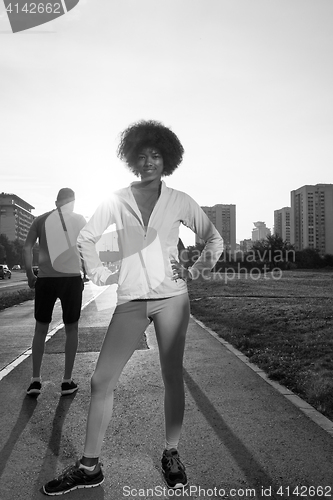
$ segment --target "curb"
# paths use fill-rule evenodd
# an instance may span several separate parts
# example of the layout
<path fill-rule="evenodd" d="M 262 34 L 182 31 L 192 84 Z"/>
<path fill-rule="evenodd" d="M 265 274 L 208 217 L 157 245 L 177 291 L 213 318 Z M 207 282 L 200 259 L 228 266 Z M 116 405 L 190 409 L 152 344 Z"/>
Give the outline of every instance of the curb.
<path fill-rule="evenodd" d="M 231 352 L 239 359 L 250 368 L 267 383 L 270 385 L 301 411 L 310 419 L 314 422 L 330 435 L 333 437 L 333 422 L 323 415 L 308 403 L 284 386 L 270 379 L 265 372 L 256 365 L 250 362 L 248 357 L 242 353 L 222 338 L 214 331 L 207 327 L 205 324 L 198 320 L 192 315 L 189 316 L 202 328 L 206 331 Z"/>

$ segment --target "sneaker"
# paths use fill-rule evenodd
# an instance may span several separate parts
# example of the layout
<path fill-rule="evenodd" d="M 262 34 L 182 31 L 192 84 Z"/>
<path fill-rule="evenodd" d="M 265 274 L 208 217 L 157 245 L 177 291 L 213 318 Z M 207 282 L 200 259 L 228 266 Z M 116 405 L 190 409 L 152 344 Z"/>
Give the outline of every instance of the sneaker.
<path fill-rule="evenodd" d="M 68 493 L 76 489 L 89 488 L 93 488 L 98 486 L 103 483 L 104 477 L 101 467 L 96 474 L 87 474 L 84 469 L 80 468 L 80 461 L 77 461 L 75 465 L 67 467 L 58 478 L 49 482 L 43 486 L 43 492 L 47 495 L 52 496 L 56 496 Z"/>
<path fill-rule="evenodd" d="M 168 487 L 172 489 L 184 488 L 188 484 L 186 475 L 185 471 L 185 467 L 180 460 L 178 452 L 175 448 L 168 450 L 164 450 L 161 462 L 162 462 L 162 467 L 164 478 Z"/>
<path fill-rule="evenodd" d="M 61 395 L 68 395 L 73 393 L 78 390 L 78 386 L 73 380 L 70 382 L 63 382 L 61 385 Z"/>
<path fill-rule="evenodd" d="M 29 386 L 26 393 L 28 394 L 26 395 L 37 396 L 41 393 L 41 388 L 42 386 L 40 381 L 33 381 Z"/>

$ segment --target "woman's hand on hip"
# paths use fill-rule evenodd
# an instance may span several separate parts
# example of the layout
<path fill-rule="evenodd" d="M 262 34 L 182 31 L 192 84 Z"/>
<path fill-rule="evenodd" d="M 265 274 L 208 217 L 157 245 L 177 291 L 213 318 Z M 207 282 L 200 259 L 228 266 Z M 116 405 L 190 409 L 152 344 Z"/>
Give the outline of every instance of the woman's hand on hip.
<path fill-rule="evenodd" d="M 175 260 L 171 260 L 171 266 L 173 271 L 173 275 L 172 280 L 176 281 L 179 279 L 181 279 L 185 281 L 191 280 L 192 278 L 190 271 L 186 268 L 182 266 L 179 262 Z"/>

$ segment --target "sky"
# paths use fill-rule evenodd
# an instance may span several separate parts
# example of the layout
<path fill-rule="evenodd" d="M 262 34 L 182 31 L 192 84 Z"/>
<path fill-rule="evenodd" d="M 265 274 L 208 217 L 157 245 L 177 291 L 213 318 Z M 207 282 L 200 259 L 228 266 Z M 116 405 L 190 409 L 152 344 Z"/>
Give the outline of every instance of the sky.
<path fill-rule="evenodd" d="M 3 5 L 0 1 L 0 192 L 15 193 L 36 208 L 31 212 L 37 216 L 53 208 L 58 189 L 70 186 L 76 193 L 75 211 L 89 218 L 100 202 L 115 190 L 126 186 L 135 179 L 116 155 L 119 135 L 128 125 L 142 119 L 156 120 L 171 128 L 181 140 L 185 150 L 184 160 L 172 176 L 164 178 L 168 186 L 186 192 L 202 206 L 220 204 L 236 204 L 236 241 L 252 237 L 253 222 L 261 220 L 273 229 L 275 210 L 290 205 L 290 191 L 307 184 L 333 183 L 333 0 L 82 0 L 67 14 L 39 27 L 13 34 Z M 185 245 L 195 244 L 193 233 L 187 229 L 180 232 Z"/>

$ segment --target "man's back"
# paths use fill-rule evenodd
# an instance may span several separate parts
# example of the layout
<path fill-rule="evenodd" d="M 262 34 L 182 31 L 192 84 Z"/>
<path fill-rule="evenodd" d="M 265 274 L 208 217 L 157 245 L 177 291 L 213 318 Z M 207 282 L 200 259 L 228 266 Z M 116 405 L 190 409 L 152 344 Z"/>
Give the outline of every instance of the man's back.
<path fill-rule="evenodd" d="M 82 215 L 74 213 L 70 208 L 65 205 L 64 206 L 44 214 L 36 218 L 31 227 L 30 231 L 34 233 L 39 241 L 39 271 L 38 275 L 40 278 L 53 277 L 75 276 L 80 275 L 80 256 L 76 244 L 77 236 L 86 223 L 85 219 Z"/>

